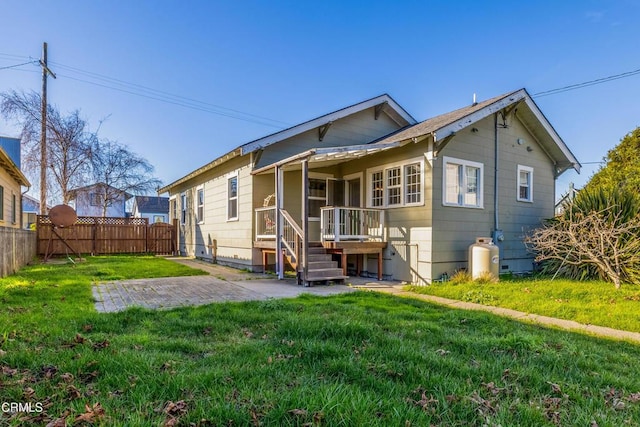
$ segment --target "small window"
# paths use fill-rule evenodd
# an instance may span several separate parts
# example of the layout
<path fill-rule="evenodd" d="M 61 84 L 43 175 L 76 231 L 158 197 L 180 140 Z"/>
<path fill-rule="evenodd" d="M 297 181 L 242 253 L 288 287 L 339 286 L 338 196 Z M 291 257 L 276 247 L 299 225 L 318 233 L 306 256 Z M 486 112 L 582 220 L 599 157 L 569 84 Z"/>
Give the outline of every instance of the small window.
<path fill-rule="evenodd" d="M 197 221 L 200 223 L 204 222 L 204 189 L 200 187 L 197 191 Z"/>
<path fill-rule="evenodd" d="M 187 210 L 187 196 L 184 192 L 181 196 L 181 224 L 186 224 Z"/>
<path fill-rule="evenodd" d="M 162 215 L 154 215 L 153 218 L 153 223 L 164 223 L 164 216 Z"/>
<path fill-rule="evenodd" d="M 533 202 L 533 168 L 526 166 L 518 165 L 517 170 L 517 200 L 527 202 Z"/>
<path fill-rule="evenodd" d="M 0 221 L 4 220 L 4 187 L 2 186 L 0 186 Z"/>
<path fill-rule="evenodd" d="M 446 157 L 444 157 L 443 178 L 443 204 L 447 206 L 451 206 L 483 208 L 483 193 L 482 189 L 483 169 L 483 164 L 479 163 Z"/>
<path fill-rule="evenodd" d="M 11 209 L 11 222 L 14 224 L 18 223 L 17 222 L 17 210 L 16 195 L 12 193 L 12 197 L 11 202 L 12 202 Z"/>
<path fill-rule="evenodd" d="M 420 163 L 414 163 L 405 166 L 405 205 L 421 203 L 421 167 Z"/>
<path fill-rule="evenodd" d="M 238 176 L 234 176 L 228 179 L 228 220 L 238 220 Z"/>
<path fill-rule="evenodd" d="M 102 198 L 100 193 L 90 193 L 89 198 L 89 202 L 91 206 L 102 206 Z"/>

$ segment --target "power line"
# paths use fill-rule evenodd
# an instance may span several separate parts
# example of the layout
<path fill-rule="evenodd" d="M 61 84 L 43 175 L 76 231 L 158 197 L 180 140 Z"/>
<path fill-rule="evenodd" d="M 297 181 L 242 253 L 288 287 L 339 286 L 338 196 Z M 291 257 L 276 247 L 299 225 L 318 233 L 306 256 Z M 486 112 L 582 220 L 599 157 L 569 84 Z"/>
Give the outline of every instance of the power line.
<path fill-rule="evenodd" d="M 605 83 L 611 81 L 633 76 L 639 74 L 640 74 L 640 68 L 635 70 L 626 72 L 614 75 L 580 83 L 570 85 L 558 88 L 545 91 L 539 92 L 533 95 L 533 97 L 542 97 L 552 95 L 595 85 Z"/>
<path fill-rule="evenodd" d="M 9 66 L 0 67 L 0 70 L 15 68 L 26 65 L 31 64 L 36 64 L 39 62 L 35 60 L 31 60 L 33 61 L 24 62 L 26 63 L 17 64 Z"/>

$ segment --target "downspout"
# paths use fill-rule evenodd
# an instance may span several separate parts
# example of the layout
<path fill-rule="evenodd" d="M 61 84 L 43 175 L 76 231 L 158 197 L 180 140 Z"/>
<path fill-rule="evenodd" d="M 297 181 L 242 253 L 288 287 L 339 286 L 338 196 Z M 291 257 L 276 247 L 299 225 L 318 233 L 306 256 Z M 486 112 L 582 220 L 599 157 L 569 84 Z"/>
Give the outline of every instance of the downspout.
<path fill-rule="evenodd" d="M 494 244 L 498 244 L 504 240 L 504 234 L 500 228 L 499 219 L 499 146 L 499 133 L 498 116 L 499 112 L 494 113 L 494 228 L 492 233 L 492 237 Z"/>

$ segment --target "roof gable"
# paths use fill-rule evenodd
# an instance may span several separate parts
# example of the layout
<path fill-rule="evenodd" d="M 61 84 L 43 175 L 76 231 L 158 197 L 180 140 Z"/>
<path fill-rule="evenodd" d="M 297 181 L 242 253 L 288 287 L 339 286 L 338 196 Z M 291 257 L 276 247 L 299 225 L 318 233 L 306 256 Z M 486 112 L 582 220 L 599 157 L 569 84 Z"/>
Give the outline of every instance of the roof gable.
<path fill-rule="evenodd" d="M 136 206 L 138 212 L 143 213 L 168 213 L 169 209 L 169 198 L 165 197 L 147 196 L 135 196 L 134 202 L 134 206 Z"/>
<path fill-rule="evenodd" d="M 449 137 L 453 136 L 459 131 L 493 114 L 506 109 L 512 110 L 525 125 L 555 164 L 558 175 L 569 168 L 573 168 L 579 173 L 581 165 L 524 88 L 516 91 L 502 95 L 444 114 L 431 118 L 412 126 L 403 129 L 376 142 L 381 143 L 412 141 L 417 142 L 431 135 L 435 143 Z"/>

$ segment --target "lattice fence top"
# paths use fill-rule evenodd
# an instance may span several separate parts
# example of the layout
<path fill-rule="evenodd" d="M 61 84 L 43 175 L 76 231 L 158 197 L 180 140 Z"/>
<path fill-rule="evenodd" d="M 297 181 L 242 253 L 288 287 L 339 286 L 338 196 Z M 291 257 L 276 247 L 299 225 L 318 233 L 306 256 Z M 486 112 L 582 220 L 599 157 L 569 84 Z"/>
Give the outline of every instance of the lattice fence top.
<path fill-rule="evenodd" d="M 110 217 L 87 217 L 79 216 L 75 224 L 73 225 L 127 225 L 148 226 L 148 218 L 132 218 Z M 38 216 L 38 225 L 52 225 L 48 215 L 44 216 Z"/>

